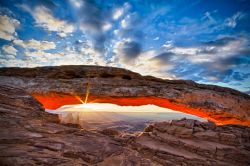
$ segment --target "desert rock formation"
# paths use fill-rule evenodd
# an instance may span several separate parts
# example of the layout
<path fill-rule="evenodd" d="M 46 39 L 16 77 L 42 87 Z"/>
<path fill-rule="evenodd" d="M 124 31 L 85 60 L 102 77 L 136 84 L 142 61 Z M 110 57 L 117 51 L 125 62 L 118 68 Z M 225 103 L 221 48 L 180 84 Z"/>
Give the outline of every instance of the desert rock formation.
<path fill-rule="evenodd" d="M 20 88 L 16 88 L 8 86 L 0 86 L 0 161 L 1 165 L 9 166 L 18 165 L 59 165 L 63 166 L 78 165 L 116 166 L 141 165 L 149 166 L 166 165 L 235 165 L 249 165 L 250 147 L 250 128 L 238 125 L 227 125 L 217 126 L 213 123 L 203 123 L 193 120 L 184 119 L 167 122 L 156 123 L 149 126 L 141 134 L 131 134 L 121 133 L 107 129 L 102 131 L 90 131 L 82 130 L 79 126 L 68 124 L 60 124 L 57 116 L 45 112 L 43 107 L 37 100 Z"/>
<path fill-rule="evenodd" d="M 250 96 L 232 89 L 211 85 L 198 84 L 192 81 L 178 80 L 165 80 L 149 76 L 145 76 L 123 69 L 110 67 L 90 66 L 61 66 L 57 67 L 18 68 L 0 68 L 0 85 L 9 85 L 24 89 L 30 93 L 38 100 L 42 103 L 45 108 L 51 109 L 55 109 L 63 105 L 70 104 L 77 104 L 81 103 L 80 99 L 85 99 L 86 83 L 90 82 L 90 93 L 89 102 L 105 102 L 124 105 L 154 104 L 160 106 L 206 118 L 218 124 L 238 124 L 250 126 Z"/>

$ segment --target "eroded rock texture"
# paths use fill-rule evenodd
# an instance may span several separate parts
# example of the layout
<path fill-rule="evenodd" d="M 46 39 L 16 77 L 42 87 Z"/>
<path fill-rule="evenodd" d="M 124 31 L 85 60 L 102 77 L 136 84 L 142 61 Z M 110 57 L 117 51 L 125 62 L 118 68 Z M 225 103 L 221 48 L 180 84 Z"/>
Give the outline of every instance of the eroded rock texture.
<path fill-rule="evenodd" d="M 153 104 L 206 118 L 219 124 L 238 124 L 250 126 L 250 96 L 232 89 L 209 85 L 198 84 L 192 81 L 176 80 L 165 80 L 156 78 L 149 76 L 144 76 L 124 69 L 108 67 L 92 66 L 62 66 L 58 67 L 24 68 L 4 68 L 0 69 L 0 85 L 9 85 L 19 87 L 25 89 L 43 104 L 45 108 L 51 109 L 55 109 L 63 105 L 70 104 L 77 104 L 82 102 L 80 100 L 85 98 L 86 87 L 86 83 L 90 82 L 90 95 L 89 102 L 106 102 L 124 105 L 134 105 Z"/>
<path fill-rule="evenodd" d="M 61 165 L 69 166 L 86 165 L 119 165 L 125 163 L 135 162 L 139 164 L 144 163 L 151 163 L 149 159 L 146 159 L 132 149 L 126 149 L 121 142 L 101 133 L 82 130 L 77 125 L 60 125 L 57 116 L 45 112 L 41 104 L 39 103 L 32 97 L 22 90 L 5 86 L 5 87 L 0 86 L 0 166 L 39 165 L 52 165 L 50 166 Z M 114 156 L 118 159 L 110 160 Z"/>
<path fill-rule="evenodd" d="M 140 152 L 151 157 L 153 160 L 165 165 L 249 165 L 250 147 L 249 145 L 250 141 L 250 128 L 233 125 L 227 125 L 217 126 L 212 123 L 203 123 L 195 120 L 187 119 L 183 119 L 181 120 L 174 120 L 171 122 L 164 122 L 151 125 L 146 128 L 144 133 L 137 137 L 134 146 Z"/>
<path fill-rule="evenodd" d="M 185 119 L 169 122 L 164 122 L 153 124 L 147 127 L 143 133 L 137 134 L 132 134 L 120 133 L 111 129 L 91 131 L 82 130 L 76 125 L 64 125 L 59 123 L 57 116 L 45 112 L 41 104 L 28 94 L 21 89 L 5 86 L 0 86 L 0 165 L 12 166 L 27 165 L 63 165 L 67 166 L 74 165 L 120 166 L 143 165 L 147 166 L 184 165 L 223 165 L 228 166 L 243 165 L 249 165 L 250 147 L 250 128 L 237 125 L 229 125 L 217 126 L 213 123 L 202 123 L 197 121 Z"/>

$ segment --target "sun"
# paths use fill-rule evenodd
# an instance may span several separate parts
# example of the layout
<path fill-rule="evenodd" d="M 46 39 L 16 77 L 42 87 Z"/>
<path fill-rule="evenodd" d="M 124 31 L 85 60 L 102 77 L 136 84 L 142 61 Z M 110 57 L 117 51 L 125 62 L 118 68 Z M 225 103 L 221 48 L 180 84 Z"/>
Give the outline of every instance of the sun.
<path fill-rule="evenodd" d="M 100 107 L 94 103 L 85 103 L 83 104 L 82 104 L 78 106 L 75 107 L 78 108 L 84 108 L 89 109 L 87 108 L 92 109 L 97 109 Z"/>

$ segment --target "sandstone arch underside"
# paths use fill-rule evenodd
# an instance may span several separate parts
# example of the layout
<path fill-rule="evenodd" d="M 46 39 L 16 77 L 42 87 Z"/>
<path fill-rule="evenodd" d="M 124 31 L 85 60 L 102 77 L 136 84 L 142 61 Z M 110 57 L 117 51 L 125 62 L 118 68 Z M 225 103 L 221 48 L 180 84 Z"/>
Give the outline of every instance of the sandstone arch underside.
<path fill-rule="evenodd" d="M 165 80 L 149 76 L 144 76 L 124 69 L 108 67 L 92 66 L 59 66 L 57 67 L 23 68 L 4 68 L 0 69 L 0 84 L 4 85 L 21 87 L 30 93 L 48 109 L 55 109 L 63 105 L 70 104 L 79 104 L 85 98 L 86 92 L 86 84 L 90 82 L 90 94 L 88 102 L 101 102 L 112 103 L 122 105 L 137 105 L 152 104 L 195 115 L 206 118 L 219 124 L 238 124 L 250 126 L 250 96 L 232 89 L 211 85 L 198 84 L 192 81 L 178 80 Z"/>

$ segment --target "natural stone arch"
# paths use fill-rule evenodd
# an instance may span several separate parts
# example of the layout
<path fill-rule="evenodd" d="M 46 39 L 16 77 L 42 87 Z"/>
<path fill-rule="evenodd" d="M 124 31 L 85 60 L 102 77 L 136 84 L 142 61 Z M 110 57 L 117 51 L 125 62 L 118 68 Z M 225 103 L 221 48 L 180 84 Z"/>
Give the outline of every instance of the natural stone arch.
<path fill-rule="evenodd" d="M 90 97 L 89 101 L 94 102 L 105 102 L 123 105 L 135 105 L 152 104 L 191 114 L 206 118 L 219 124 L 240 124 L 250 126 L 250 96 L 229 88 L 223 88 L 218 86 L 198 84 L 192 81 L 176 80 L 164 80 L 149 76 L 144 76 L 124 69 L 108 67 L 92 66 L 61 66 L 59 67 L 44 67 L 32 69 L 16 68 L 6 68 L 0 69 L 0 83 L 24 88 L 42 103 L 47 109 L 54 109 L 60 106 L 68 104 L 76 104 L 80 103 L 79 98 L 85 98 L 86 83 L 89 81 L 91 85 L 90 88 Z M 103 75 L 112 75 L 112 77 L 103 77 Z M 124 79 L 125 77 L 131 79 Z"/>

